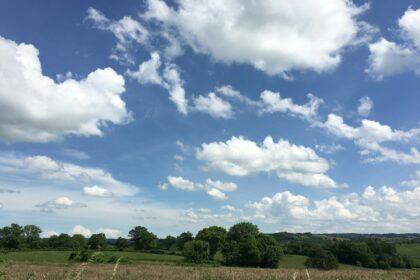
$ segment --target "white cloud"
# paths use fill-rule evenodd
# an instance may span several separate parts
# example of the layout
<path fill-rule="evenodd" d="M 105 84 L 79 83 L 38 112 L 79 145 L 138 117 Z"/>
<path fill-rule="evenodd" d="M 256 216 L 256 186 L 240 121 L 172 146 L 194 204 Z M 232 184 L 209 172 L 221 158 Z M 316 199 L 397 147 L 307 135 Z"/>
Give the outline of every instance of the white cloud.
<path fill-rule="evenodd" d="M 112 192 L 104 188 L 95 185 L 91 187 L 85 187 L 84 186 L 83 191 L 86 195 L 100 197 L 109 197 L 113 196 Z"/>
<path fill-rule="evenodd" d="M 39 175 L 45 180 L 53 180 L 65 182 L 68 182 L 75 185 L 80 188 L 89 184 L 100 186 L 100 188 L 90 187 L 85 187 L 84 191 L 91 195 L 95 192 L 98 196 L 99 192 L 105 193 L 101 189 L 106 190 L 106 194 L 112 194 L 118 196 L 129 196 L 133 195 L 138 191 L 135 187 L 126 183 L 117 180 L 108 172 L 98 168 L 89 167 L 85 167 L 69 163 L 59 162 L 45 156 L 29 156 L 27 157 L 12 157 L 16 162 L 13 170 L 9 168 L 9 172 L 34 172 Z M 1 169 L 1 159 L 0 161 L 0 171 Z"/>
<path fill-rule="evenodd" d="M 78 234 L 80 234 L 87 238 L 91 236 L 92 235 L 92 231 L 89 229 L 81 225 L 77 225 L 72 229 L 71 234 L 71 235 Z"/>
<path fill-rule="evenodd" d="M 376 42 L 369 45 L 370 56 L 369 57 L 369 66 L 365 71 L 375 79 L 381 80 L 385 77 L 411 71 L 420 74 L 420 9 L 414 11 L 412 8 L 408 8 L 402 17 L 398 21 L 398 30 L 402 37 L 402 42 L 401 44 L 389 41 L 382 37 Z"/>
<path fill-rule="evenodd" d="M 362 116 L 365 117 L 369 115 L 373 107 L 373 102 L 370 97 L 366 96 L 365 96 L 359 99 L 359 101 L 360 103 L 357 109 L 358 113 Z"/>
<path fill-rule="evenodd" d="M 188 112 L 188 102 L 185 96 L 185 90 L 183 86 L 184 81 L 182 80 L 180 76 L 178 67 L 174 64 L 170 63 L 166 63 L 162 71 L 161 66 L 160 55 L 156 52 L 152 52 L 150 60 L 141 63 L 137 71 L 128 70 L 127 73 L 128 76 L 136 80 L 141 84 L 154 84 L 159 85 L 168 90 L 170 96 L 170 100 L 177 106 L 178 111 L 182 114 L 186 115 Z"/>
<path fill-rule="evenodd" d="M 266 137 L 263 143 L 259 144 L 241 137 L 232 137 L 229 141 L 223 142 L 204 143 L 196 153 L 196 158 L 206 162 L 209 168 L 220 171 L 233 176 L 245 176 L 261 172 L 269 172 L 274 171 L 278 177 L 300 185 L 324 188 L 333 188 L 338 186 L 332 179 L 325 174 L 329 168 L 328 161 L 320 157 L 310 148 L 294 145 L 285 140 L 280 139 L 276 144 L 271 137 Z"/>
<path fill-rule="evenodd" d="M 57 235 L 58 237 L 59 233 L 55 231 L 44 231 L 41 233 L 41 237 L 44 238 L 48 238 L 52 236 Z"/>
<path fill-rule="evenodd" d="M 206 192 L 212 197 L 217 200 L 224 200 L 228 199 L 227 195 L 218 189 L 214 188 L 212 188 Z"/>
<path fill-rule="evenodd" d="M 0 98 L 0 139 L 7 142 L 23 141 L 36 142 L 45 142 L 62 139 L 65 135 L 99 136 L 103 134 L 101 128 L 108 123 L 123 124 L 131 119 L 131 114 L 127 111 L 125 103 L 120 96 L 125 90 L 123 77 L 119 75 L 111 68 L 99 69 L 91 73 L 84 79 L 80 80 L 68 79 L 61 83 L 56 83 L 50 78 L 42 74 L 41 64 L 38 56 L 39 52 L 33 45 L 25 44 L 18 44 L 13 41 L 0 37 Z"/>
<path fill-rule="evenodd" d="M 228 119 L 233 117 L 233 112 L 230 103 L 222 99 L 217 96 L 213 92 L 209 92 L 208 96 L 199 96 L 194 99 L 194 106 L 195 110 L 208 114 L 214 118 L 219 118 Z"/>
<path fill-rule="evenodd" d="M 295 104 L 291 98 L 282 98 L 280 93 L 266 90 L 261 93 L 262 105 L 262 112 L 272 113 L 277 112 L 286 113 L 306 119 L 311 120 L 317 117 L 318 111 L 319 106 L 323 103 L 323 100 L 311 94 L 308 94 L 309 102 L 303 105 L 299 105 Z"/>
<path fill-rule="evenodd" d="M 204 191 L 213 198 L 217 200 L 225 200 L 229 197 L 223 192 L 231 192 L 236 190 L 238 186 L 234 183 L 228 182 L 215 181 L 208 179 L 203 183 L 195 183 L 182 177 L 167 176 L 167 182 L 159 185 L 159 189 L 166 190 L 171 186 L 171 187 L 187 191 Z"/>
<path fill-rule="evenodd" d="M 367 161 L 382 161 L 389 160 L 405 164 L 420 164 L 420 155 L 415 147 L 411 148 L 410 153 L 401 152 L 385 147 L 381 144 L 388 142 L 401 143 L 406 143 L 412 141 L 418 141 L 420 138 L 420 129 L 416 128 L 405 131 L 393 129 L 388 126 L 372 120 L 362 119 L 360 127 L 355 127 L 348 125 L 344 122 L 342 117 L 335 114 L 329 114 L 326 122 L 318 125 L 325 128 L 334 135 L 343 138 L 353 140 L 355 144 L 361 148 L 361 154 L 365 156 L 370 156 Z"/>
<path fill-rule="evenodd" d="M 412 179 L 401 182 L 401 185 L 412 187 L 420 187 L 420 171 L 417 171 L 415 175 Z"/>
<path fill-rule="evenodd" d="M 110 20 L 101 12 L 91 7 L 87 11 L 86 19 L 92 22 L 94 27 L 106 31 L 110 31 L 117 38 L 117 43 L 112 52 L 109 58 L 126 63 L 133 63 L 133 58 L 130 52 L 131 45 L 135 43 L 143 45 L 147 43 L 149 33 L 145 27 L 138 21 L 129 16 L 125 16 L 119 20 Z"/>
<path fill-rule="evenodd" d="M 225 96 L 226 97 L 233 99 L 246 104 L 249 105 L 258 107 L 260 106 L 260 102 L 259 101 L 255 101 L 246 96 L 241 94 L 238 90 L 236 90 L 230 85 L 224 85 L 222 86 L 214 88 L 216 92 Z"/>
<path fill-rule="evenodd" d="M 327 231 L 334 232 L 338 230 L 342 232 L 348 231 L 352 228 L 358 228 L 359 232 L 395 231 L 397 230 L 409 232 L 416 228 L 420 222 L 419 210 L 420 200 L 420 188 L 417 188 L 412 191 L 398 191 L 390 187 L 385 186 L 377 189 L 370 186 L 365 188 L 364 192 L 360 195 L 353 193 L 339 197 L 334 196 L 324 199 L 312 201 L 301 195 L 295 195 L 287 191 L 285 192 L 276 193 L 273 197 L 265 197 L 258 201 L 247 205 L 253 212 L 251 215 L 252 219 L 260 220 L 269 223 L 276 223 L 280 222 L 285 225 L 296 225 L 307 230 Z"/>
<path fill-rule="evenodd" d="M 120 230 L 108 228 L 100 228 L 95 232 L 100 233 L 104 233 L 106 237 L 107 238 L 111 238 L 115 239 L 122 236 L 122 234 Z"/>
<path fill-rule="evenodd" d="M 338 144 L 327 145 L 323 144 L 316 144 L 315 147 L 317 150 L 323 153 L 328 154 L 333 154 L 337 152 L 341 151 L 345 148 L 342 145 Z"/>
<path fill-rule="evenodd" d="M 357 20 L 357 16 L 366 10 L 369 6 L 356 7 L 352 2 L 343 0 L 323 1 L 268 1 L 262 2 L 234 0 L 229 2 L 223 1 L 198 1 L 178 0 L 176 8 L 168 7 L 162 0 L 148 0 L 148 9 L 142 17 L 146 20 L 160 22 L 164 30 L 177 31 L 177 39 L 183 43 L 190 46 L 195 52 L 207 54 L 217 61 L 247 63 L 271 75 L 278 74 L 287 78 L 290 71 L 295 70 L 312 70 L 318 72 L 326 71 L 335 68 L 340 62 L 342 53 L 344 48 L 361 39 L 360 33 L 366 31 L 367 24 Z"/>
<path fill-rule="evenodd" d="M 36 207 L 41 209 L 42 212 L 52 212 L 55 210 L 65 209 L 72 208 L 84 208 L 88 206 L 84 203 L 82 203 L 76 202 L 67 197 L 59 197 L 59 198 L 52 200 L 39 204 L 36 205 Z"/>

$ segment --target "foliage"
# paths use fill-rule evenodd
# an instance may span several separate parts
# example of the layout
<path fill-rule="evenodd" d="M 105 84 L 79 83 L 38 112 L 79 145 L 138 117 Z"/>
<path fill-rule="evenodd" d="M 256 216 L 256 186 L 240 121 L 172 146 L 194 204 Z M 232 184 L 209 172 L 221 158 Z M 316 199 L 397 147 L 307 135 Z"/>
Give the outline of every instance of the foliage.
<path fill-rule="evenodd" d="M 106 248 L 107 246 L 107 241 L 106 237 L 104 233 L 98 233 L 96 234 L 92 234 L 88 241 L 88 248 L 94 250 L 102 250 Z"/>
<path fill-rule="evenodd" d="M 226 238 L 227 232 L 223 227 L 213 226 L 200 230 L 197 234 L 195 239 L 200 240 L 207 241 L 210 247 L 210 259 L 214 259 L 216 252 L 220 249 L 224 242 Z"/>
<path fill-rule="evenodd" d="M 338 267 L 338 262 L 336 258 L 332 253 L 320 248 L 320 249 L 314 251 L 310 257 L 306 260 L 305 265 L 306 267 L 326 270 L 337 269 Z"/>
<path fill-rule="evenodd" d="M 135 249 L 140 250 L 145 249 L 143 250 L 148 250 L 156 248 L 157 244 L 157 236 L 147 230 L 147 228 L 140 226 L 138 226 L 129 231 L 129 235 L 131 239 L 134 243 Z"/>
<path fill-rule="evenodd" d="M 183 253 L 183 254 L 185 261 L 189 262 L 198 263 L 202 263 L 208 260 L 209 260 L 210 251 L 208 242 L 200 240 L 192 240 L 184 244 Z"/>
<path fill-rule="evenodd" d="M 190 232 L 183 232 L 177 237 L 176 241 L 177 247 L 181 250 L 183 250 L 185 244 L 190 241 L 194 240 L 193 234 Z"/>
<path fill-rule="evenodd" d="M 122 237 L 120 237 L 116 240 L 115 245 L 115 246 L 118 250 L 123 251 L 125 249 L 129 247 L 129 244 L 128 240 Z"/>
<path fill-rule="evenodd" d="M 229 265 L 248 266 L 271 267 L 277 267 L 280 258 L 282 254 L 282 249 L 275 240 L 271 237 L 261 233 L 259 233 L 258 227 L 250 223 L 243 222 L 235 225 L 230 228 L 227 234 L 226 241 L 222 247 L 222 253 L 226 264 Z"/>
<path fill-rule="evenodd" d="M 169 250 L 175 245 L 177 241 L 176 237 L 169 235 L 167 237 L 162 240 L 162 244 L 164 249 Z"/>

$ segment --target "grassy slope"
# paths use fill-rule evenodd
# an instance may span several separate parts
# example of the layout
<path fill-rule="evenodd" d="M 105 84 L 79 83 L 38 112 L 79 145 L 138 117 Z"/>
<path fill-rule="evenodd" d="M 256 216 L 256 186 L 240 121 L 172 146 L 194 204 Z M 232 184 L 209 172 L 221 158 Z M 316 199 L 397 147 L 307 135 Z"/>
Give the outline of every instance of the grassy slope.
<path fill-rule="evenodd" d="M 29 251 L 25 252 L 18 252 L 0 253 L 0 260 L 5 260 L 19 262 L 42 263 L 66 263 L 70 254 L 70 251 Z M 121 256 L 134 262 L 143 261 L 173 262 L 179 261 L 183 260 L 181 256 L 172 255 L 156 254 L 137 252 L 128 252 L 108 251 L 104 251 L 104 253 L 121 257 Z"/>
<path fill-rule="evenodd" d="M 396 246 L 397 250 L 400 254 L 406 255 L 412 257 L 417 265 L 420 266 L 420 244 L 416 243 L 418 244 L 399 244 Z"/>
<path fill-rule="evenodd" d="M 16 262 L 24 262 L 36 264 L 59 263 L 67 263 L 70 252 L 68 251 L 29 251 L 25 252 L 10 252 L 6 254 L 0 252 L 0 260 Z M 117 257 L 123 257 L 133 263 L 142 262 L 151 262 L 170 263 L 179 262 L 183 260 L 182 256 L 172 255 L 156 254 L 137 252 L 104 251 L 105 254 L 113 255 Z M 301 269 L 305 268 L 304 264 L 307 257 L 298 255 L 285 255 L 280 261 L 279 268 L 296 269 Z M 340 269 L 353 269 L 353 266 L 345 265 L 340 265 Z M 221 260 L 221 255 L 217 259 Z"/>

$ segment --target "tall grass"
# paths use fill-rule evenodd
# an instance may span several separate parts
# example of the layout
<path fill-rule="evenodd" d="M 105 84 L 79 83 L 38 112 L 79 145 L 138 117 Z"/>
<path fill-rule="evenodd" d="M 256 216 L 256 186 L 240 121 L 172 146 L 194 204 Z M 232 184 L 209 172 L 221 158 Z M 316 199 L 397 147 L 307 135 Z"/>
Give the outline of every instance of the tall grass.
<path fill-rule="evenodd" d="M 82 273 L 78 274 L 80 268 L 77 264 L 65 265 L 61 264 L 35 265 L 19 263 L 0 264 L 0 271 L 5 272 L 5 279 L 28 279 L 29 274 L 32 280 L 40 279 L 59 280 L 66 279 L 69 271 L 72 271 L 71 279 L 90 279 L 100 280 L 98 279 L 129 280 L 133 279 L 152 280 L 162 279 L 167 280 L 228 280 L 232 279 L 239 280 L 278 280 L 282 279 L 299 280 L 413 280 L 420 280 L 420 271 L 416 270 L 393 270 L 389 271 L 364 269 L 362 270 L 338 270 L 332 271 L 284 269 L 269 269 L 247 268 L 221 267 L 194 267 L 156 264 L 123 264 L 118 261 L 118 265 L 114 264 L 95 264 L 85 263 Z"/>

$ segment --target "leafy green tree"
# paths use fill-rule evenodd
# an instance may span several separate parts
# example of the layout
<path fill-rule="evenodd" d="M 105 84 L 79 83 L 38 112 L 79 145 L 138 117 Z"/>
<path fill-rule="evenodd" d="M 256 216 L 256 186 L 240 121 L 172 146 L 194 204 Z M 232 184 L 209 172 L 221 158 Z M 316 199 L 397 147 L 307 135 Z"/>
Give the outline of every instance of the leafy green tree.
<path fill-rule="evenodd" d="M 176 237 L 174 237 L 170 235 L 169 235 L 165 237 L 162 241 L 163 248 L 167 250 L 171 249 L 176 243 L 177 241 Z"/>
<path fill-rule="evenodd" d="M 122 237 L 120 237 L 116 240 L 115 245 L 115 246 L 119 251 L 123 251 L 124 249 L 128 248 L 129 244 L 128 240 Z"/>
<path fill-rule="evenodd" d="M 95 250 L 99 250 L 103 249 L 107 247 L 107 241 L 106 237 L 104 233 L 99 233 L 95 234 L 92 234 L 88 241 L 88 248 L 91 249 Z"/>
<path fill-rule="evenodd" d="M 280 258 L 282 254 L 282 249 L 272 237 L 259 233 L 258 227 L 250 223 L 243 222 L 235 225 L 230 228 L 227 234 L 226 240 L 222 247 L 222 254 L 227 265 L 249 266 L 270 267 L 277 267 Z"/>
<path fill-rule="evenodd" d="M 337 269 L 338 267 L 338 262 L 334 255 L 332 253 L 320 248 L 312 253 L 312 255 L 306 260 L 305 265 L 306 267 L 310 268 L 314 268 L 326 270 Z"/>
<path fill-rule="evenodd" d="M 20 225 L 12 223 L 10 226 L 6 226 L 0 229 L 0 238 L 1 246 L 7 249 L 18 249 L 22 247 L 25 243 L 25 238 L 23 234 L 23 229 Z"/>
<path fill-rule="evenodd" d="M 85 249 L 86 245 L 86 240 L 84 236 L 80 234 L 74 234 L 71 238 L 72 248 L 74 250 L 81 250 Z"/>
<path fill-rule="evenodd" d="M 268 235 L 260 233 L 256 236 L 257 246 L 260 252 L 260 266 L 270 268 L 277 268 L 279 263 L 279 259 L 283 256 L 283 251 L 281 247 L 276 240 L 272 237 Z"/>
<path fill-rule="evenodd" d="M 189 262 L 198 263 L 202 263 L 208 260 L 209 258 L 209 243 L 205 241 L 199 240 L 191 240 L 193 241 L 189 241 L 184 244 L 183 254 L 185 261 Z"/>
<path fill-rule="evenodd" d="M 217 226 L 210 226 L 212 227 L 205 228 L 199 231 L 196 236 L 196 239 L 199 240 L 207 241 L 209 243 L 210 249 L 210 259 L 214 259 L 216 252 L 220 249 L 224 242 L 226 238 L 227 232 L 225 228 Z"/>
<path fill-rule="evenodd" d="M 40 235 L 42 231 L 38 226 L 32 225 L 27 225 L 23 227 L 23 236 L 25 240 L 25 242 L 28 248 L 32 249 L 39 248 L 41 244 L 41 240 Z"/>
<path fill-rule="evenodd" d="M 190 241 L 194 240 L 193 234 L 190 232 L 182 232 L 177 238 L 177 245 L 180 250 L 183 250 L 185 244 Z"/>
<path fill-rule="evenodd" d="M 147 230 L 147 228 L 140 226 L 136 226 L 136 227 L 131 230 L 130 229 L 129 235 L 131 239 L 134 243 L 135 249 L 140 250 L 145 249 L 143 250 L 148 250 L 156 248 L 157 244 L 157 236 Z"/>

